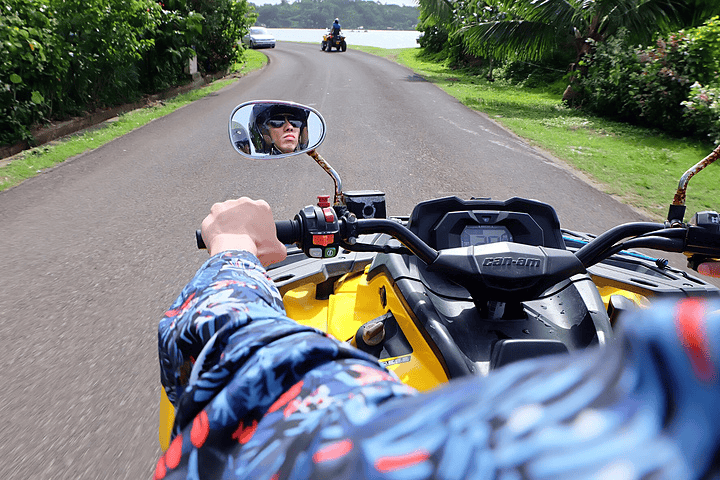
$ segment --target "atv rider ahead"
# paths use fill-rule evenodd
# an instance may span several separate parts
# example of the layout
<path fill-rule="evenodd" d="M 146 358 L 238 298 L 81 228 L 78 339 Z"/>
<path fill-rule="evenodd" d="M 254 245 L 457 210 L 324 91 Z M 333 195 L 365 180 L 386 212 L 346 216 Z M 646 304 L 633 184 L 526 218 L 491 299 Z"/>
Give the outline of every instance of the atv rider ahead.
<path fill-rule="evenodd" d="M 333 39 L 340 35 L 341 27 L 340 23 L 338 18 L 335 18 L 334 22 L 330 30 Z"/>

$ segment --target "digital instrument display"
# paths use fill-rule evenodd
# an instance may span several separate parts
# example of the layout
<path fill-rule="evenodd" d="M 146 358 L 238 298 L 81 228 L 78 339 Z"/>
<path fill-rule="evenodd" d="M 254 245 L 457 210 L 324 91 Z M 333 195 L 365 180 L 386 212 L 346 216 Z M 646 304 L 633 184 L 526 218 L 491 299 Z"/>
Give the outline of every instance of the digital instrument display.
<path fill-rule="evenodd" d="M 472 225 L 468 225 L 463 230 L 460 237 L 462 247 L 487 244 L 507 241 L 512 243 L 513 239 L 509 231 L 505 226 L 497 225 L 490 226 Z"/>

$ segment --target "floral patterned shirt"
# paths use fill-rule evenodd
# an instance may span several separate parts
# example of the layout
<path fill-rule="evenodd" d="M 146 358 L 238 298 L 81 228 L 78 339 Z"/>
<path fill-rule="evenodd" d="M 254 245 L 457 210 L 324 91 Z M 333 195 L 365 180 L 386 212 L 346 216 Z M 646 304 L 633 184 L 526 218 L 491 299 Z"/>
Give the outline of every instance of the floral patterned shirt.
<path fill-rule="evenodd" d="M 206 262 L 159 323 L 159 352 L 162 384 L 177 412 L 171 445 L 157 463 L 154 479 L 328 479 L 332 478 L 443 479 L 700 478 L 710 472 L 718 473 L 720 437 L 720 390 L 718 372 L 720 357 L 720 305 L 693 300 L 662 304 L 636 314 L 609 346 L 572 354 L 513 363 L 484 378 L 459 379 L 429 393 L 419 394 L 399 381 L 373 357 L 286 317 L 279 293 L 256 258 L 247 252 L 220 253 Z"/>

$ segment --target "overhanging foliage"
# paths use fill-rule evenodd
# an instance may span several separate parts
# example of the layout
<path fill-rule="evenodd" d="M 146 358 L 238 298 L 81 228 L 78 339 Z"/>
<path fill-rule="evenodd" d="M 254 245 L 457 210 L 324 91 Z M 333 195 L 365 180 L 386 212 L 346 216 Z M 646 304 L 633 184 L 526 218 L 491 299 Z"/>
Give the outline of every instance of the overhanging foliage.
<path fill-rule="evenodd" d="M 141 96 L 187 81 L 188 77 L 184 72 L 188 59 L 197 53 L 200 67 L 212 72 L 226 69 L 242 51 L 237 42 L 255 18 L 245 0 L 4 0 L 0 13 L 0 145 L 23 140 L 32 141 L 29 127 L 40 122 L 63 118 L 97 108 L 135 100 Z"/>

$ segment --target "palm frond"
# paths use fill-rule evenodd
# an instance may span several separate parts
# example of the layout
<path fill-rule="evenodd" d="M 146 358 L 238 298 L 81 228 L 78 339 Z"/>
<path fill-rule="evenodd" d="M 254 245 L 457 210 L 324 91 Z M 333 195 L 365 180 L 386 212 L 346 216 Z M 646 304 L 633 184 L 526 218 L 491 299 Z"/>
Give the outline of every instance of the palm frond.
<path fill-rule="evenodd" d="M 529 21 L 533 21 L 551 24 L 569 24 L 574 22 L 577 9 L 574 5 L 566 0 L 524 0 L 512 3 L 513 12 L 519 17 Z"/>
<path fill-rule="evenodd" d="M 604 35 L 611 35 L 617 32 L 620 27 L 626 27 L 631 34 L 632 40 L 643 42 L 651 38 L 658 30 L 662 30 L 678 22 L 677 0 L 604 0 L 601 6 L 596 10 L 596 14 L 603 15 L 601 22 L 601 28 Z"/>
<path fill-rule="evenodd" d="M 460 30 L 465 44 L 474 55 L 496 58 L 510 58 L 533 61 L 541 59 L 552 52 L 557 44 L 556 33 L 555 29 L 543 23 L 519 20 L 515 21 L 486 22 L 467 26 Z"/>
<path fill-rule="evenodd" d="M 452 10 L 453 10 L 452 4 L 447 0 L 419 0 L 420 10 L 434 17 L 439 20 L 448 22 L 452 21 L 453 14 Z"/>
<path fill-rule="evenodd" d="M 702 24 L 706 21 L 714 16 L 720 15 L 720 3 L 716 0 L 677 0 L 680 5 L 677 5 L 678 15 L 678 26 L 682 28 L 689 27 L 696 27 Z"/>

